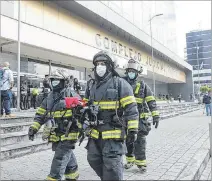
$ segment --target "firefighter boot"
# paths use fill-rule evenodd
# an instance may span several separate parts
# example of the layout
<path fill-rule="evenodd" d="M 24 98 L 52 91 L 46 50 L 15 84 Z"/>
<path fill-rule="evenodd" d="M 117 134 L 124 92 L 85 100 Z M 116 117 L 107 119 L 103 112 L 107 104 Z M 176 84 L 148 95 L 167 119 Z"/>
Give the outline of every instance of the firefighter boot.
<path fill-rule="evenodd" d="M 137 166 L 141 173 L 143 173 L 147 171 L 147 166 L 145 165 L 141 165 L 143 166 Z"/>
<path fill-rule="evenodd" d="M 129 169 L 133 167 L 134 163 L 135 162 L 127 162 L 124 166 L 125 169 Z"/>
<path fill-rule="evenodd" d="M 142 172 L 146 172 L 147 168 L 147 164 L 146 160 L 135 160 L 135 163 L 140 171 L 140 172 L 144 173 Z"/>
<path fill-rule="evenodd" d="M 79 177 L 78 175 L 75 179 L 71 179 L 65 178 L 65 181 L 77 181 Z"/>

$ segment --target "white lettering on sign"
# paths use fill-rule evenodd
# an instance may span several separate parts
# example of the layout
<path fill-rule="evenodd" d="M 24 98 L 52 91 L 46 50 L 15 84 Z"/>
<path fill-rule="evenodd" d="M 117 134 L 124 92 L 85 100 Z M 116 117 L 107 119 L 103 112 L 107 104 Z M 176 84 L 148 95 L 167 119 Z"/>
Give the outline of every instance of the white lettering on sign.
<path fill-rule="evenodd" d="M 109 37 L 103 37 L 99 34 L 96 34 L 95 41 L 96 39 L 96 45 L 99 47 L 104 49 L 109 50 L 113 53 L 123 56 L 125 56 L 127 58 L 134 58 L 136 60 L 141 61 L 141 53 L 120 43 L 117 43 L 117 42 L 113 40 L 108 38 Z"/>

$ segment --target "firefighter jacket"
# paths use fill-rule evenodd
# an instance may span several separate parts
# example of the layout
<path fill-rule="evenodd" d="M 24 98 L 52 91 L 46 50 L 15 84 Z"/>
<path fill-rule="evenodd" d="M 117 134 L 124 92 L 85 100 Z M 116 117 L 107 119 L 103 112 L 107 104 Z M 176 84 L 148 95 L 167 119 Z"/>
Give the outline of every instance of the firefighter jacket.
<path fill-rule="evenodd" d="M 84 100 L 89 102 L 91 104 L 100 106 L 98 111 L 97 118 L 100 123 L 99 125 L 95 126 L 91 129 L 90 136 L 94 139 L 101 138 L 105 140 L 110 139 L 123 140 L 125 135 L 125 128 L 127 124 L 128 131 L 138 131 L 138 118 L 139 118 L 137 106 L 135 98 L 133 94 L 133 91 L 130 85 L 123 79 L 119 77 L 113 76 L 110 72 L 103 80 L 98 82 L 96 80 L 91 87 L 87 87 Z M 120 119 L 114 119 L 115 115 L 118 115 Z"/>
<path fill-rule="evenodd" d="M 79 135 L 79 133 L 81 126 L 78 122 L 73 120 L 72 109 L 66 109 L 65 97 L 70 97 L 70 89 L 65 88 L 67 89 L 65 89 L 59 93 L 54 92 L 54 93 L 51 91 L 48 96 L 48 97 L 44 99 L 37 111 L 35 115 L 34 121 L 31 127 L 36 130 L 39 130 L 42 125 L 48 121 L 48 120 L 53 119 L 55 123 L 55 126 L 49 137 L 49 141 L 51 142 L 55 142 L 68 140 L 73 142 L 74 144 L 77 140 Z M 68 132 L 69 133 L 67 137 L 65 135 L 68 124 L 72 120 L 72 124 Z"/>
<path fill-rule="evenodd" d="M 149 86 L 142 81 L 134 80 L 133 81 L 128 78 L 129 77 L 124 77 L 124 79 L 128 81 L 128 83 L 132 86 L 134 93 L 135 98 L 138 106 L 138 110 L 140 115 L 140 119 L 147 119 L 149 116 L 149 110 L 151 113 L 151 117 L 152 115 L 153 119 L 159 119 L 159 112 L 157 109 L 156 101 L 151 90 Z"/>

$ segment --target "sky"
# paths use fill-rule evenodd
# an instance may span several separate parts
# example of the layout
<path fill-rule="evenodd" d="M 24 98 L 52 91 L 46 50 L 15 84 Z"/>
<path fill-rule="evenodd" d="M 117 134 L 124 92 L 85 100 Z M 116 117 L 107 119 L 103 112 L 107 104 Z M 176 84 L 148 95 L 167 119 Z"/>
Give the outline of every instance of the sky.
<path fill-rule="evenodd" d="M 176 31 L 177 37 L 178 51 L 178 55 L 182 58 L 184 58 L 184 48 L 186 48 L 186 33 L 190 32 L 190 31 L 199 29 L 204 30 L 212 29 L 211 28 L 211 1 L 204 1 L 200 0 L 202 1 L 175 1 L 176 21 L 177 27 Z"/>

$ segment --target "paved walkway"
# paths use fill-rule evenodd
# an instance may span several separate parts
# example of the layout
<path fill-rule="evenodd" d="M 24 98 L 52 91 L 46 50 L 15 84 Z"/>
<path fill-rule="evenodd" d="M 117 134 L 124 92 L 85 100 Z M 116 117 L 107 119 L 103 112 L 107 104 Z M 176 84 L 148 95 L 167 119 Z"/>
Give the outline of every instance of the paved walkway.
<path fill-rule="evenodd" d="M 208 133 L 208 124 L 210 121 L 210 117 L 202 116 L 202 110 L 161 121 L 159 127 L 157 130 L 153 128 L 147 139 L 148 143 L 147 145 L 148 171 L 144 174 L 139 173 L 136 167 L 133 168 L 124 172 L 124 179 L 127 180 L 173 180 L 177 179 L 184 170 L 197 151 L 202 147 L 206 147 L 209 148 Z M 43 180 L 49 172 L 50 167 L 53 154 L 52 150 L 49 150 L 6 161 L 1 163 L 1 179 L 14 180 Z M 80 180 L 100 180 L 89 166 L 86 159 L 86 151 L 84 147 L 86 143 L 84 142 L 81 147 L 77 147 L 75 151 L 78 160 L 80 175 Z"/>

